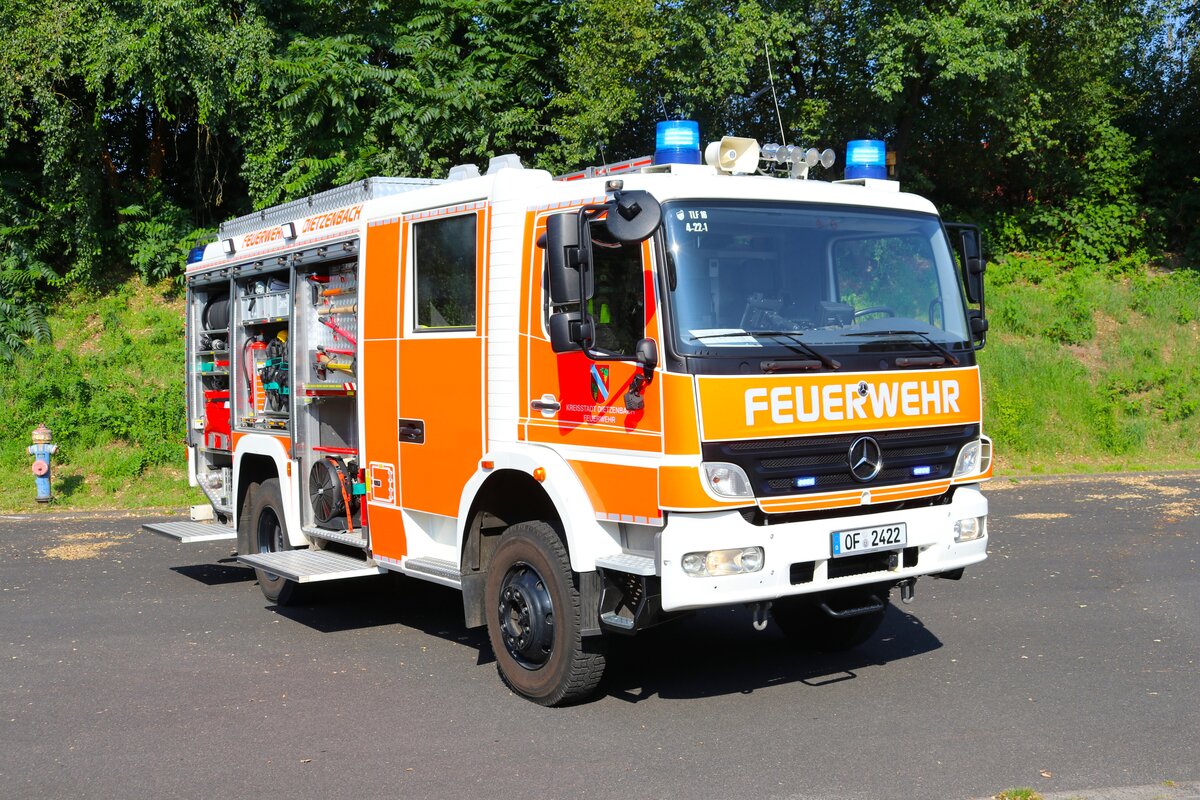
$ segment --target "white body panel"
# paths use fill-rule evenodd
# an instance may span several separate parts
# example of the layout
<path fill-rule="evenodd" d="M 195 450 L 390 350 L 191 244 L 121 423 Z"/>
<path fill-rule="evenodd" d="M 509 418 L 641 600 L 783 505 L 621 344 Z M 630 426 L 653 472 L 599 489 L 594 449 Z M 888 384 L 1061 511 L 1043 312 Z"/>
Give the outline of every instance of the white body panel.
<path fill-rule="evenodd" d="M 975 486 L 961 486 L 950 504 L 895 512 L 873 513 L 759 527 L 747 523 L 738 511 L 672 515 L 660 538 L 660 558 L 663 609 L 669 611 L 711 606 L 772 600 L 783 596 L 808 593 L 948 571 L 979 562 L 986 558 L 987 534 L 974 541 L 955 544 L 952 526 L 957 519 L 987 516 L 987 500 Z M 834 531 L 888 524 L 906 521 L 908 528 L 908 546 L 920 548 L 918 567 L 831 579 L 826 574 L 831 548 L 830 534 Z M 749 574 L 718 577 L 693 577 L 684 573 L 679 563 L 688 552 L 760 546 L 765 553 L 763 570 Z M 793 586 L 790 577 L 790 564 L 817 561 L 813 581 Z"/>

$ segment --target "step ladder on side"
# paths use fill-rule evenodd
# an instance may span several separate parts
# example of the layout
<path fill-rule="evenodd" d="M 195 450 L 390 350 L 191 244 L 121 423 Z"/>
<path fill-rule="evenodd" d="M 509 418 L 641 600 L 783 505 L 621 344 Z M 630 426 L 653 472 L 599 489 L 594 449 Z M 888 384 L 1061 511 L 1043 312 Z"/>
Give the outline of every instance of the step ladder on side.
<path fill-rule="evenodd" d="M 288 551 L 249 554 L 236 556 L 239 563 L 302 583 L 308 583 L 371 576 L 386 573 L 386 569 L 367 556 L 357 557 L 323 549 L 300 549 Z M 143 529 L 184 544 L 237 539 L 236 528 L 211 521 L 189 521 L 143 523 Z M 348 546 L 365 548 L 369 542 L 353 534 L 305 530 L 314 537 L 337 542 Z"/>
<path fill-rule="evenodd" d="M 236 529 L 213 522 L 180 521 L 176 522 L 147 523 L 142 525 L 143 529 L 166 537 L 183 544 L 236 539 L 237 535 Z"/>
<path fill-rule="evenodd" d="M 236 556 L 238 561 L 249 566 L 302 584 L 371 576 L 385 573 L 386 569 L 371 559 L 358 558 L 329 550 L 300 549 L 296 550 L 249 554 Z"/>

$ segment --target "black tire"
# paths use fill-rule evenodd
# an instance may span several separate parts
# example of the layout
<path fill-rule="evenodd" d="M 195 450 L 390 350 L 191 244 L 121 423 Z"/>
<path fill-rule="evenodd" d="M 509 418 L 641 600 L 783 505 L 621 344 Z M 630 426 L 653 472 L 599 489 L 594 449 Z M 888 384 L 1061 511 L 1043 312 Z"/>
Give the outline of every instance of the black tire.
<path fill-rule="evenodd" d="M 871 586 L 864 589 L 844 590 L 814 599 L 806 596 L 780 598 L 773 603 L 771 613 L 776 623 L 788 638 L 811 649 L 827 652 L 842 652 L 863 644 L 874 635 L 882 623 L 889 607 L 888 592 Z M 883 602 L 882 609 L 854 616 L 842 618 L 832 617 L 820 607 L 819 602 L 825 602 L 836 610 L 865 606 L 872 602 L 872 596 Z"/>
<path fill-rule="evenodd" d="M 293 549 L 287 534 L 282 498 L 278 478 L 271 478 L 259 484 L 250 501 L 249 508 L 250 531 L 252 552 L 261 553 L 276 552 Z M 256 567 L 255 572 L 261 590 L 267 600 L 281 606 L 295 602 L 300 595 L 298 583 Z"/>
<path fill-rule="evenodd" d="M 515 524 L 505 531 L 489 562 L 485 591 L 485 602 L 488 634 L 502 680 L 515 692 L 543 706 L 567 705 L 590 697 L 602 678 L 605 662 L 602 637 L 589 637 L 586 644 L 582 636 L 581 603 L 566 549 L 554 528 L 545 522 L 535 521 Z"/>

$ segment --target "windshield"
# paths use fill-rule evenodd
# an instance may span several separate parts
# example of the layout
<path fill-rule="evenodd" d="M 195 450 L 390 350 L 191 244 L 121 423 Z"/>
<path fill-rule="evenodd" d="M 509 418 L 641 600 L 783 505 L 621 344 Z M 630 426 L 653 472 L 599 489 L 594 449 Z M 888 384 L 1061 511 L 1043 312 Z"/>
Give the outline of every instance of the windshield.
<path fill-rule="evenodd" d="M 682 355 L 729 355 L 797 353 L 797 342 L 821 352 L 861 352 L 900 341 L 915 349 L 967 347 L 967 327 L 957 273 L 938 219 L 931 215 L 899 211 L 762 202 L 690 201 L 669 203 L 663 208 L 675 344 Z"/>

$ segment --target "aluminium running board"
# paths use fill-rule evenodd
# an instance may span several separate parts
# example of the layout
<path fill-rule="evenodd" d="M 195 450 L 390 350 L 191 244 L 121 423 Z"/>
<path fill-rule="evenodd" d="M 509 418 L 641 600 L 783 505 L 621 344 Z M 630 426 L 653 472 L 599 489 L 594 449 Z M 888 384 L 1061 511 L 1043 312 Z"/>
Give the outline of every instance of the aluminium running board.
<path fill-rule="evenodd" d="M 301 583 L 348 579 L 378 575 L 387 571 L 373 560 L 364 560 L 332 551 L 302 549 L 286 551 L 240 555 L 236 557 L 238 561 L 251 567 Z"/>
<path fill-rule="evenodd" d="M 181 521 L 177 522 L 149 523 L 143 524 L 142 529 L 167 537 L 183 544 L 222 540 L 231 540 L 237 538 L 237 532 L 233 528 L 210 522 Z"/>

